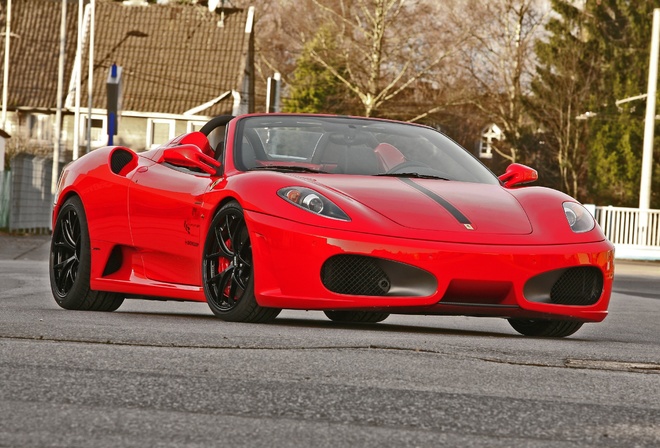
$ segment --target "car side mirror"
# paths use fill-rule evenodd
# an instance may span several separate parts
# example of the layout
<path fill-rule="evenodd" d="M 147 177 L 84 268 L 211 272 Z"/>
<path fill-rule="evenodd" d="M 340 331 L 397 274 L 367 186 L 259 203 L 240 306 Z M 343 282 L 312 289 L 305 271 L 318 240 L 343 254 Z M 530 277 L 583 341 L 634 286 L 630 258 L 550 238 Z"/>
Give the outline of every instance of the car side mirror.
<path fill-rule="evenodd" d="M 538 180 L 538 174 L 536 170 L 527 166 L 517 163 L 513 163 L 508 166 L 504 174 L 500 175 L 498 178 L 503 183 L 505 188 L 510 188 L 530 183 Z"/>
<path fill-rule="evenodd" d="M 217 174 L 217 169 L 221 166 L 220 162 L 207 155 L 197 146 L 190 144 L 167 148 L 163 152 L 157 163 L 165 162 L 176 166 L 180 166 L 188 168 L 196 168 L 212 175 Z"/>

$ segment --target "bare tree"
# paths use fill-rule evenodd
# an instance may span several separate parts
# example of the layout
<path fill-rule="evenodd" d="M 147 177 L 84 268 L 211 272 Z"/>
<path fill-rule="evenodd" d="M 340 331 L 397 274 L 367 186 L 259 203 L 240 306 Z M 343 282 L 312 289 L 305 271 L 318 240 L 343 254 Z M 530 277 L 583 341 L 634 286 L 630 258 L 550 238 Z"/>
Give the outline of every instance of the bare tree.
<path fill-rule="evenodd" d="M 324 45 L 323 39 L 311 52 L 311 56 L 345 85 L 360 100 L 365 116 L 371 116 L 382 106 L 413 87 L 417 83 L 437 76 L 442 64 L 459 51 L 461 44 L 467 37 L 460 27 L 446 26 L 439 32 L 441 16 L 446 22 L 455 18 L 452 14 L 437 15 L 439 7 L 431 2 L 420 0 L 310 0 L 317 14 L 308 16 L 307 27 L 301 27 L 300 38 L 302 44 L 318 36 L 316 32 L 322 27 L 331 30 L 332 41 Z"/>
<path fill-rule="evenodd" d="M 463 66 L 473 83 L 472 95 L 469 101 L 481 111 L 487 119 L 496 124 L 503 130 L 506 139 L 493 147 L 500 155 L 511 162 L 515 162 L 519 159 L 521 150 L 519 146 L 524 127 L 530 124 L 523 104 L 530 91 L 530 83 L 535 70 L 535 59 L 534 44 L 541 36 L 550 13 L 549 4 L 541 0 L 473 0 L 466 10 L 466 17 L 473 25 L 472 38 L 461 59 Z"/>
<path fill-rule="evenodd" d="M 536 46 L 541 64 L 537 68 L 537 75 L 532 83 L 533 95 L 529 99 L 529 112 L 545 133 L 547 150 L 555 159 L 560 177 L 561 189 L 574 197 L 579 198 L 585 190 L 584 186 L 580 187 L 580 181 L 585 178 L 588 170 L 588 142 L 589 130 L 587 118 L 590 105 L 593 99 L 593 86 L 601 80 L 602 72 L 600 62 L 601 56 L 598 49 L 585 40 L 580 19 L 581 14 L 576 12 L 574 22 L 553 20 L 554 36 Z"/>

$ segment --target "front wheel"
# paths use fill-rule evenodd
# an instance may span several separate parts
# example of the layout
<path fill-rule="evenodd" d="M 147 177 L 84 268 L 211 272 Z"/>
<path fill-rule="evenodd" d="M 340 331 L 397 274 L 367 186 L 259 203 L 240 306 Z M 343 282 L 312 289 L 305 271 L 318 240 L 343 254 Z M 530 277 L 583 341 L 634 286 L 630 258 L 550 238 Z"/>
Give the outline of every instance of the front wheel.
<path fill-rule="evenodd" d="M 518 332 L 526 336 L 545 337 L 551 337 L 558 338 L 570 336 L 579 330 L 583 324 L 582 322 L 555 320 L 531 319 L 516 319 L 512 318 L 507 320 L 513 328 Z"/>
<path fill-rule="evenodd" d="M 56 302 L 63 308 L 71 310 L 114 311 L 123 303 L 124 297 L 116 293 L 90 290 L 91 255 L 89 235 L 84 208 L 80 198 L 73 196 L 65 202 L 58 213 L 52 237 L 49 261 L 49 269 L 51 289 Z"/>
<path fill-rule="evenodd" d="M 346 323 L 377 323 L 382 321 L 389 317 L 389 313 L 379 312 L 353 311 L 346 310 L 342 311 L 324 311 L 324 314 L 331 320 L 335 322 Z"/>
<path fill-rule="evenodd" d="M 237 322 L 255 322 L 263 323 L 271 321 L 280 313 L 280 309 L 262 307 L 257 304 L 254 292 L 254 277 L 252 252 L 250 239 L 242 208 L 235 202 L 230 202 L 223 206 L 212 221 L 205 243 L 203 258 L 203 283 L 208 305 L 214 314 L 223 320 Z"/>

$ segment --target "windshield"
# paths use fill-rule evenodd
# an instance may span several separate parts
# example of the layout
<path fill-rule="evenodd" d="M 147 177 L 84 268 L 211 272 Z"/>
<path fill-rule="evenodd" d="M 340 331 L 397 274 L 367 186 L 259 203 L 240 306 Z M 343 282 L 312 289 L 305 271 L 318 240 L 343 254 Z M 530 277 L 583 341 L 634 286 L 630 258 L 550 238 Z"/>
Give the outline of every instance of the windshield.
<path fill-rule="evenodd" d="M 247 116 L 239 122 L 234 158 L 238 170 L 277 170 L 281 171 L 433 178 L 447 180 L 498 184 L 497 178 L 480 162 L 464 149 L 444 135 L 430 128 L 409 124 L 373 119 L 292 115 Z"/>

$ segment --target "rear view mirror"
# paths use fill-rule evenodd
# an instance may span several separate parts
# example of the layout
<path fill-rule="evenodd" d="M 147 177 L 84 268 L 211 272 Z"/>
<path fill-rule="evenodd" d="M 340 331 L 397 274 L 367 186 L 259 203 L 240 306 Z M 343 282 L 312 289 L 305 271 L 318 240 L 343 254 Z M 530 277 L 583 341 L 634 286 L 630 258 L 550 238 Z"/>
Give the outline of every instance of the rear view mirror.
<path fill-rule="evenodd" d="M 165 149 L 158 163 L 165 162 L 176 166 L 180 166 L 188 168 L 196 168 L 212 175 L 217 174 L 217 169 L 221 166 L 220 162 L 202 152 L 200 148 L 194 145 L 183 145 Z"/>
<path fill-rule="evenodd" d="M 507 167 L 505 173 L 499 176 L 499 180 L 504 183 L 505 188 L 510 188 L 530 183 L 538 180 L 538 174 L 536 170 L 527 166 L 517 163 L 513 163 Z"/>

